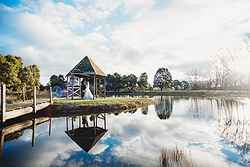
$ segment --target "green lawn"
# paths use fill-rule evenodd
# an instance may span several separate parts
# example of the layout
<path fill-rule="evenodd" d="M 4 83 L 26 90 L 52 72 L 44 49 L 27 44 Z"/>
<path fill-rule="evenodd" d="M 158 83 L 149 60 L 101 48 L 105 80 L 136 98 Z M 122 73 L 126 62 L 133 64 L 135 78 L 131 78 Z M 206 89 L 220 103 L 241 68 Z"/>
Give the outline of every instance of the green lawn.
<path fill-rule="evenodd" d="M 58 99 L 54 101 L 54 104 L 69 104 L 73 105 L 90 106 L 107 105 L 125 105 L 133 103 L 151 103 L 152 101 L 152 99 L 148 98 L 138 98 L 120 97 L 115 97 L 117 98 L 111 97 L 107 97 L 109 98 L 99 98 L 92 100 L 74 99 L 76 100 L 64 99 Z"/>

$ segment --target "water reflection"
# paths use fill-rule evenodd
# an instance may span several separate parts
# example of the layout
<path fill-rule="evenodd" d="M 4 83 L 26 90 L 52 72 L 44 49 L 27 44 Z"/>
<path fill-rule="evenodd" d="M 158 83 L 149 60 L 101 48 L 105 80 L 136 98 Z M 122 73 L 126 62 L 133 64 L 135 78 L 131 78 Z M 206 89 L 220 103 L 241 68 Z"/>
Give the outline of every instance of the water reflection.
<path fill-rule="evenodd" d="M 142 107 L 141 110 L 142 114 L 147 115 L 148 114 L 148 110 L 149 110 L 148 106 L 144 106 L 146 107 Z"/>
<path fill-rule="evenodd" d="M 71 117 L 55 118 L 36 118 L 23 122 L 10 125 L 1 129 L 1 147 L 4 152 L 4 163 L 0 161 L 0 166 L 14 166 L 19 163 L 22 166 L 68 166 L 72 165 L 79 166 L 151 166 L 159 166 L 159 157 L 163 148 L 173 149 L 177 147 L 188 152 L 195 164 L 207 166 L 245 166 L 249 165 L 250 150 L 249 129 L 250 114 L 248 112 L 250 108 L 250 100 L 239 98 L 206 98 L 194 97 L 190 98 L 170 97 L 155 97 L 156 105 L 144 107 L 140 109 L 127 112 L 119 112 L 110 114 L 90 115 L 83 115 Z M 159 121 L 159 119 L 168 119 L 168 121 Z"/>
<path fill-rule="evenodd" d="M 103 114 L 87 116 L 70 117 L 66 117 L 66 126 L 67 128 L 65 132 L 77 145 L 81 147 L 84 151 L 89 152 L 95 145 L 104 135 L 107 131 L 106 126 L 106 115 L 105 113 Z M 74 122 L 78 119 L 78 125 L 74 126 Z M 69 122 L 71 122 L 71 129 L 69 129 Z M 102 121 L 102 125 L 100 125 L 100 121 Z M 92 124 L 88 123 L 91 122 Z"/>
<path fill-rule="evenodd" d="M 66 127 L 65 133 L 76 143 L 84 150 L 87 152 L 101 139 L 107 131 L 106 115 L 104 112 L 103 114 L 91 115 L 87 116 L 85 115 L 70 117 L 66 117 L 66 123 L 65 127 Z M 25 129 L 32 129 L 32 133 L 30 139 L 31 146 L 34 147 L 35 145 L 37 136 L 36 133 L 37 126 L 41 124 L 47 123 L 48 129 L 48 136 L 51 136 L 52 130 L 52 118 L 34 118 L 32 119 L 12 124 L 8 126 L 0 128 L 0 157 L 2 158 L 4 154 L 4 143 L 10 141 L 15 140 L 22 136 Z M 71 129 L 69 129 L 69 122 L 71 122 Z M 77 120 L 79 120 L 78 125 L 76 125 Z"/>
<path fill-rule="evenodd" d="M 43 123 L 48 122 L 49 122 L 49 136 L 51 132 L 51 118 L 32 118 L 34 119 L 24 121 L 22 122 L 12 124 L 6 127 L 2 127 L 0 131 L 1 132 L 0 141 L 0 150 L 1 154 L 0 156 L 3 157 L 3 153 L 4 145 L 5 142 L 10 141 L 17 139 L 23 135 L 23 130 L 27 129 L 31 129 L 32 131 L 31 142 L 32 148 L 35 144 L 36 135 L 35 137 L 36 130 L 36 126 Z"/>
<path fill-rule="evenodd" d="M 157 97 L 155 100 L 155 110 L 158 116 L 161 120 L 164 120 L 169 119 L 173 111 L 173 102 L 172 97 L 168 96 L 160 96 L 162 97 Z"/>

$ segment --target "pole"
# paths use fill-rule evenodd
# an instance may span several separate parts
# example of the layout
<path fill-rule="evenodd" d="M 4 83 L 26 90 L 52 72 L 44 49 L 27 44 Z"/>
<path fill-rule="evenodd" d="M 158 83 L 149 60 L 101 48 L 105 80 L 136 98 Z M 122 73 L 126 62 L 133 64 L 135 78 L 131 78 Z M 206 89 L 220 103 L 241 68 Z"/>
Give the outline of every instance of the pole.
<path fill-rule="evenodd" d="M 104 97 L 108 96 L 107 95 L 106 88 L 107 83 L 106 82 L 106 78 L 104 78 Z"/>
<path fill-rule="evenodd" d="M 66 99 L 68 99 L 69 95 L 69 80 L 67 75 L 67 79 L 66 92 Z"/>
<path fill-rule="evenodd" d="M 34 87 L 33 90 L 33 111 L 36 115 L 37 108 L 37 104 L 36 93 L 36 87 Z"/>
<path fill-rule="evenodd" d="M 1 95 L 0 94 L 1 109 L 1 116 L 0 114 L 1 118 L 1 123 L 4 123 L 5 121 L 4 114 L 5 116 L 6 108 L 6 85 L 2 83 L 1 85 L 0 83 L 1 90 L 0 88 L 1 93 L 0 91 Z"/>
<path fill-rule="evenodd" d="M 74 128 L 74 121 L 72 116 L 71 119 L 72 123 L 71 121 L 72 124 L 72 131 Z"/>
<path fill-rule="evenodd" d="M 49 136 L 51 136 L 51 131 L 52 123 L 52 119 L 50 117 L 49 122 Z"/>
<path fill-rule="evenodd" d="M 79 116 L 79 128 L 81 128 L 81 116 Z"/>
<path fill-rule="evenodd" d="M 93 98 L 97 97 L 96 96 L 96 75 L 94 75 L 94 85 Z"/>
<path fill-rule="evenodd" d="M 31 122 L 33 122 L 32 131 L 32 146 L 33 148 L 35 144 L 35 140 L 36 136 L 35 138 L 36 124 L 36 119 L 35 119 Z"/>
<path fill-rule="evenodd" d="M 74 97 L 74 86 L 72 82 L 71 89 L 72 89 L 72 93 L 71 96 L 72 94 L 71 98 L 73 101 Z"/>
<path fill-rule="evenodd" d="M 69 119 L 67 115 L 66 120 L 66 131 L 69 131 L 69 126 L 68 123 L 69 125 L 68 120 L 69 122 L 68 118 Z"/>
<path fill-rule="evenodd" d="M 104 129 L 106 130 L 107 127 L 106 122 L 106 113 L 104 113 Z"/>
<path fill-rule="evenodd" d="M 53 94 L 52 87 L 50 87 L 50 104 L 53 104 Z"/>
<path fill-rule="evenodd" d="M 0 161 L 3 157 L 3 155 L 4 151 L 3 153 L 4 147 L 4 142 L 5 138 L 4 129 L 1 129 L 0 132 Z"/>

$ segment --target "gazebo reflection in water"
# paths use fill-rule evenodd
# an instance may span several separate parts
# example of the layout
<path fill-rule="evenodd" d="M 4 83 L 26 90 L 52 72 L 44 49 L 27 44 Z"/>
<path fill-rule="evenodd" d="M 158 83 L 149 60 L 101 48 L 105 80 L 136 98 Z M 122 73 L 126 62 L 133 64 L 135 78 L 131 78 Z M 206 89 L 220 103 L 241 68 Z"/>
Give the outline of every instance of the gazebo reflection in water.
<path fill-rule="evenodd" d="M 85 115 L 73 117 L 66 117 L 66 129 L 65 133 L 80 147 L 86 152 L 89 152 L 96 144 L 105 134 L 107 132 L 106 121 L 106 113 L 101 113 L 103 114 L 89 115 Z"/>

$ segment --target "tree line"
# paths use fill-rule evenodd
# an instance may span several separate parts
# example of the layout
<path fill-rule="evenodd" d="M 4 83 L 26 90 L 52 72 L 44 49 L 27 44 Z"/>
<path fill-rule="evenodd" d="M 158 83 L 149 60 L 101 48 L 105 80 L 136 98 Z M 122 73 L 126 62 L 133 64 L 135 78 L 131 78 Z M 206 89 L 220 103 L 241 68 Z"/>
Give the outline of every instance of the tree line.
<path fill-rule="evenodd" d="M 33 64 L 34 65 L 29 65 L 25 66 L 21 57 L 10 55 L 4 55 L 0 54 L 0 72 L 1 70 L 0 77 L 0 83 L 2 83 L 6 84 L 6 87 L 8 91 L 13 92 L 21 92 L 23 98 L 25 99 L 27 89 L 28 90 L 33 89 L 33 87 L 38 87 L 39 89 L 40 83 L 40 70 L 38 66 Z"/>
<path fill-rule="evenodd" d="M 190 82 L 186 81 L 173 80 L 171 74 L 167 68 L 159 68 L 154 76 L 154 81 L 152 86 L 148 81 L 148 75 L 146 72 L 142 73 L 138 78 L 135 74 L 123 75 L 122 75 L 116 72 L 113 74 L 108 74 L 106 77 L 106 91 L 125 92 L 144 91 L 148 90 L 152 90 L 155 88 L 159 88 L 160 90 L 167 89 L 183 90 L 190 89 Z M 67 83 L 63 75 L 52 75 L 48 84 L 49 85 L 53 87 L 56 87 L 65 88 Z"/>

